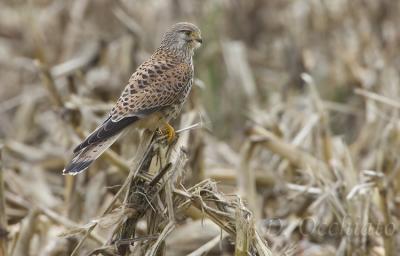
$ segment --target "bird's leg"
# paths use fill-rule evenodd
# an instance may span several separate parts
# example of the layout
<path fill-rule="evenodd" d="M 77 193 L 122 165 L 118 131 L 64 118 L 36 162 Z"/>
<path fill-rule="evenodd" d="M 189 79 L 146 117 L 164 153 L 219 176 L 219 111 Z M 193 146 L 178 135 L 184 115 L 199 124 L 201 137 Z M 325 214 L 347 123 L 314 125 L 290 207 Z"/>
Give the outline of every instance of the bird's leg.
<path fill-rule="evenodd" d="M 163 129 L 160 129 L 160 134 L 167 135 L 167 140 L 170 145 L 175 139 L 176 137 L 175 129 L 167 122 L 165 122 L 164 127 Z"/>

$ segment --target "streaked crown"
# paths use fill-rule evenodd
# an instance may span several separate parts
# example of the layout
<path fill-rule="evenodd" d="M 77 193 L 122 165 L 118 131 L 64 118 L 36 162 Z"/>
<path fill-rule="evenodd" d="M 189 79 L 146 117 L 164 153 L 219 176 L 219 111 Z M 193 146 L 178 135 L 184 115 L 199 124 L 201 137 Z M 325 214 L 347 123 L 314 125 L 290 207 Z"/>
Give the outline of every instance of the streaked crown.
<path fill-rule="evenodd" d="M 161 44 L 161 48 L 167 48 L 181 54 L 193 56 L 193 50 L 199 47 L 202 43 L 201 32 L 199 28 L 195 25 L 191 23 L 185 22 L 181 22 L 175 24 L 167 30 L 163 37 Z"/>

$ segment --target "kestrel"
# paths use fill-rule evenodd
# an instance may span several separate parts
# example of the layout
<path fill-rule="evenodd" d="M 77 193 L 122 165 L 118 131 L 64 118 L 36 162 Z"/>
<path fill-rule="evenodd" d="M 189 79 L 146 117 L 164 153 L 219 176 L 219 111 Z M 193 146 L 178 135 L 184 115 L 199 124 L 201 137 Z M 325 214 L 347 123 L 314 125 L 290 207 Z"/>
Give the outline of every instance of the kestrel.
<path fill-rule="evenodd" d="M 74 156 L 62 173 L 74 175 L 83 171 L 117 140 L 117 139 L 127 127 L 146 128 L 154 130 L 163 126 L 168 136 L 168 140 L 172 141 L 175 136 L 175 132 L 169 121 L 178 115 L 192 87 L 194 70 L 192 59 L 194 51 L 202 44 L 201 33 L 198 27 L 191 23 L 183 22 L 174 25 L 165 32 L 160 45 L 147 61 L 140 65 L 130 78 L 128 83 L 105 121 L 98 127 L 80 144 L 73 150 Z"/>

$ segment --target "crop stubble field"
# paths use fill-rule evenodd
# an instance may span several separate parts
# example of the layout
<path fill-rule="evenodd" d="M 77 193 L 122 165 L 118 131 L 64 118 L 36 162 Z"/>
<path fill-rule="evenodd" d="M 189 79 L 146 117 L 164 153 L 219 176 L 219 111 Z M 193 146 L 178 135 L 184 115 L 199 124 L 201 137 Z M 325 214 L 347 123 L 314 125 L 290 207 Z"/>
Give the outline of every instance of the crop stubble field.
<path fill-rule="evenodd" d="M 400 54 L 400 2 L 387 0 L 311 0 L 263 0 L 241 1 L 212 0 L 120 1 L 59 0 L 13 1 L 0 1 L 0 138 L 1 142 L 0 209 L 0 247 L 3 255 L 103 255 L 127 254 L 129 250 L 135 255 L 297 255 L 397 255 L 399 250 L 400 134 Z M 143 131 L 133 131 L 119 141 L 87 171 L 74 177 L 60 175 L 76 144 L 102 121 L 137 66 L 153 52 L 166 28 L 177 21 L 190 21 L 201 27 L 204 43 L 195 56 L 195 85 L 180 119 L 174 122 L 180 138 L 169 147 L 162 138 Z"/>

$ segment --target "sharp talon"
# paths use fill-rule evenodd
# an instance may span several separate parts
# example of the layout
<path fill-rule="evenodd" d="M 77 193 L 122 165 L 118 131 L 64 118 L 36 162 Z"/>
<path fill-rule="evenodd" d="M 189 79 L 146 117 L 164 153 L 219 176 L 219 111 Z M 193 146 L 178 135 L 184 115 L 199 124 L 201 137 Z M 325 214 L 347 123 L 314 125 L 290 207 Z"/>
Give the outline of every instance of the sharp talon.
<path fill-rule="evenodd" d="M 175 140 L 176 136 L 175 130 L 174 129 L 170 124 L 166 123 L 165 122 L 164 128 L 159 130 L 159 135 L 165 135 L 167 136 L 167 140 L 170 145 L 174 140 Z"/>
<path fill-rule="evenodd" d="M 170 144 L 174 141 L 176 136 L 175 131 L 173 127 L 167 123 L 166 122 L 167 135 L 167 139 L 169 144 Z"/>

